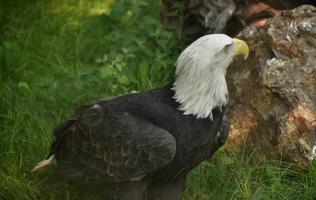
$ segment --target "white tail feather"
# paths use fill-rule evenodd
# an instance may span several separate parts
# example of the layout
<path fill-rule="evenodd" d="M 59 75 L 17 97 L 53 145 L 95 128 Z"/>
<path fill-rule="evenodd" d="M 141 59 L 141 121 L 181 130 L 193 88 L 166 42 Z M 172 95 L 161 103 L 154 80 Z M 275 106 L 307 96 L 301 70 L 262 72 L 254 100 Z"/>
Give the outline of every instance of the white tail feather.
<path fill-rule="evenodd" d="M 56 165 L 56 161 L 54 153 L 53 155 L 52 155 L 47 159 L 45 159 L 39 162 L 32 170 L 32 172 L 35 172 L 43 168 L 48 166 L 53 165 L 55 166 Z"/>

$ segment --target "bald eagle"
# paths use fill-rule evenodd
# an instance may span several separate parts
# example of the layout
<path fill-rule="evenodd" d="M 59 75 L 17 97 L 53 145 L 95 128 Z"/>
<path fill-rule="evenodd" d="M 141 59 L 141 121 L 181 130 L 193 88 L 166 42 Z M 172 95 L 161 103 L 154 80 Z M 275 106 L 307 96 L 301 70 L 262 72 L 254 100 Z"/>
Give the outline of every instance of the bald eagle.
<path fill-rule="evenodd" d="M 164 87 L 144 92 L 127 94 L 107 100 L 101 100 L 93 104 L 84 106 L 77 110 L 73 116 L 54 129 L 55 140 L 46 159 L 41 162 L 32 170 L 36 171 L 50 165 L 55 165 L 59 175 L 67 179 L 101 181 L 106 193 L 106 199 L 137 200 L 147 199 L 152 200 L 174 200 L 181 199 L 184 188 L 185 179 L 188 172 L 204 160 L 210 158 L 224 143 L 228 135 L 228 125 L 222 110 L 227 102 L 228 92 L 225 79 L 226 70 L 235 56 L 242 55 L 246 59 L 249 51 L 247 45 L 244 41 L 221 34 L 214 34 L 201 37 L 188 46 L 180 55 L 175 65 L 175 78 L 173 82 Z"/>

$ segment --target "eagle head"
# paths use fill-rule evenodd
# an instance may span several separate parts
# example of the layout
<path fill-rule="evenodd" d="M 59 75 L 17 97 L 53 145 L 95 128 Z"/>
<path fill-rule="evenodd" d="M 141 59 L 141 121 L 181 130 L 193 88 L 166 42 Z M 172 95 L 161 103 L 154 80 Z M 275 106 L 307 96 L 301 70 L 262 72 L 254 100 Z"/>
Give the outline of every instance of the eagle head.
<path fill-rule="evenodd" d="M 243 41 L 239 39 L 233 38 L 223 34 L 212 34 L 210 35 L 206 35 L 196 40 L 181 53 L 176 63 L 176 68 L 175 73 L 176 77 L 173 89 L 175 93 L 174 97 L 176 101 L 180 103 L 179 109 L 183 111 L 185 115 L 192 114 L 199 118 L 205 118 L 210 117 L 212 120 L 212 110 L 216 107 L 222 107 L 228 102 L 228 92 L 225 78 L 226 70 L 236 56 L 241 56 L 245 59 L 248 57 L 249 51 L 248 45 Z"/>

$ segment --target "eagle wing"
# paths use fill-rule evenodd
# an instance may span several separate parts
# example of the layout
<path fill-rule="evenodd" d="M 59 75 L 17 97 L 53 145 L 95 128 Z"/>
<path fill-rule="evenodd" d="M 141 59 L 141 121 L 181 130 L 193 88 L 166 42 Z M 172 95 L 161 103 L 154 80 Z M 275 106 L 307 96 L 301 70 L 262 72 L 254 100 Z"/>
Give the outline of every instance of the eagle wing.
<path fill-rule="evenodd" d="M 66 177 L 76 177 L 99 178 L 113 182 L 130 181 L 139 180 L 148 175 L 163 167 L 172 161 L 176 152 L 176 142 L 174 137 L 165 130 L 141 118 L 134 116 L 128 112 L 123 112 L 113 111 L 110 106 L 96 105 L 84 108 L 77 113 L 76 119 L 72 119 L 65 122 L 55 129 L 55 133 L 56 140 L 53 144 L 51 150 L 51 154 L 55 154 L 58 170 L 60 174 Z"/>

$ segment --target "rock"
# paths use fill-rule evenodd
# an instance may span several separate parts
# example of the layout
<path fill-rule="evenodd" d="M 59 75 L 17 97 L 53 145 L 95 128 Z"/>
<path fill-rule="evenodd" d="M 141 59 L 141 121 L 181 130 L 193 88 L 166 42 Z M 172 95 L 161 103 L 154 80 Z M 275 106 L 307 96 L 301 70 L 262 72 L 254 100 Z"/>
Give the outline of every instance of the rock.
<path fill-rule="evenodd" d="M 188 35 L 193 36 L 193 39 L 207 33 L 225 33 L 231 36 L 234 36 L 248 25 L 253 23 L 257 26 L 261 26 L 265 24 L 267 19 L 280 14 L 281 10 L 292 9 L 300 5 L 307 4 L 316 5 L 315 0 L 245 0 L 170 0 L 162 0 L 161 19 L 162 24 L 171 29 L 179 29 L 183 31 Z"/>
<path fill-rule="evenodd" d="M 231 125 L 231 130 L 228 142 L 228 150 L 235 146 L 234 150 L 244 151 L 274 159 L 282 159 L 286 161 L 298 163 L 305 166 L 316 157 L 316 8 L 312 6 L 301 6 L 291 11 L 284 11 L 279 15 L 268 20 L 266 24 L 260 27 L 249 26 L 237 36 L 247 41 L 251 51 L 247 62 L 243 63 L 239 61 L 234 62 L 227 73 L 227 81 L 230 93 L 230 102 L 228 108 L 228 115 Z"/>

